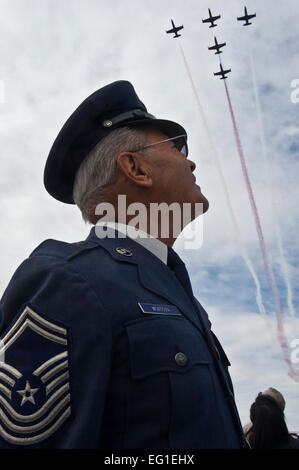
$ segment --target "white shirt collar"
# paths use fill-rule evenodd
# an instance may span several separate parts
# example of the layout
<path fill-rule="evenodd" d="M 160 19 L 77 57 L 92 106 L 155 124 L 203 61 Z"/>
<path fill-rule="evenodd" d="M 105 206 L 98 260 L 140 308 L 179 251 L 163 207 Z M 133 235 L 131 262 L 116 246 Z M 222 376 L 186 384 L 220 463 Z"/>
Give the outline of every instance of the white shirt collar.
<path fill-rule="evenodd" d="M 104 225 L 111 228 L 115 229 L 129 237 L 141 245 L 152 253 L 157 257 L 165 264 L 167 264 L 168 250 L 167 245 L 156 238 L 145 232 L 137 229 L 131 226 L 125 224 L 114 222 L 100 222 L 96 225 Z"/>

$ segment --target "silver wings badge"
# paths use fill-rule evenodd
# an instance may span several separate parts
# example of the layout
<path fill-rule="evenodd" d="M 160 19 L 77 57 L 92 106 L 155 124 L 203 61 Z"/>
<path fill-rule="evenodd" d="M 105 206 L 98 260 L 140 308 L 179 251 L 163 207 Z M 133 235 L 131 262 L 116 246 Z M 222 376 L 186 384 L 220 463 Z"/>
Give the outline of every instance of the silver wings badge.
<path fill-rule="evenodd" d="M 14 446 L 24 446 L 35 445 L 47 439 L 58 430 L 71 414 L 69 372 L 69 357 L 67 333 L 67 329 L 49 320 L 35 312 L 29 305 L 25 308 L 1 338 L 0 365 L 0 437 Z"/>

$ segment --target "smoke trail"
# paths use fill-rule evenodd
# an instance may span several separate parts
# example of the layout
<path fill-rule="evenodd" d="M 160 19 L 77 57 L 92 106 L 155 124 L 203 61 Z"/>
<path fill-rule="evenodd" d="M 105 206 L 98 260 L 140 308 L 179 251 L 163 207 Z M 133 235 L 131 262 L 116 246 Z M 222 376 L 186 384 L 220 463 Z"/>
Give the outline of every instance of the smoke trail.
<path fill-rule="evenodd" d="M 244 155 L 237 125 L 226 80 L 223 80 L 233 125 L 234 132 L 243 173 L 245 180 L 250 202 L 252 209 L 257 231 L 263 258 L 264 266 L 269 285 L 272 291 L 277 311 L 277 328 L 278 340 L 282 350 L 284 359 L 289 369 L 289 376 L 295 380 L 296 380 L 296 373 L 293 369 L 289 356 L 289 352 L 284 333 L 283 317 L 283 313 L 279 295 L 269 264 L 268 259 L 267 252 L 262 230 L 257 208 L 250 181 L 247 169 Z"/>
<path fill-rule="evenodd" d="M 194 83 L 190 69 L 180 41 L 178 41 L 179 47 L 191 84 L 196 100 L 197 105 L 206 131 L 212 155 L 213 155 L 223 188 L 228 209 L 231 217 L 236 238 L 241 251 L 242 256 L 253 279 L 256 287 L 256 302 L 260 312 L 267 324 L 276 341 L 276 337 L 274 334 L 273 329 L 265 310 L 262 299 L 261 291 L 261 287 L 257 276 L 253 266 L 247 253 L 246 247 L 234 213 L 224 175 L 222 169 L 216 146 L 212 137 L 206 117 L 202 106 L 199 97 L 196 87 Z"/>
<path fill-rule="evenodd" d="M 271 201 L 271 205 L 273 212 L 274 225 L 279 249 L 281 269 L 284 277 L 287 289 L 287 300 L 290 313 L 295 321 L 295 312 L 293 304 L 293 296 L 288 266 L 285 258 L 283 242 L 280 228 L 279 215 L 274 195 L 273 184 L 265 136 L 261 107 L 257 84 L 255 68 L 251 46 L 249 52 L 252 77 L 253 84 L 257 109 L 258 121 L 260 133 L 260 137 L 262 146 L 262 153 L 265 164 L 266 170 L 267 181 L 270 193 Z M 298 328 L 294 322 L 295 329 Z"/>

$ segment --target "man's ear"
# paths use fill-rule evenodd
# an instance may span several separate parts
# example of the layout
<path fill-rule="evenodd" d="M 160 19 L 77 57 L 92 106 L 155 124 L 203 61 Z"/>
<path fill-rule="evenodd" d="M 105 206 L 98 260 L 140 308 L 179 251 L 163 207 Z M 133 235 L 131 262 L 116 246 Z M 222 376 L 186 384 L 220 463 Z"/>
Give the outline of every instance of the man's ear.
<path fill-rule="evenodd" d="M 148 187 L 148 188 L 152 186 L 152 174 L 151 167 L 145 162 L 144 158 L 140 157 L 137 152 L 122 152 L 118 157 L 117 162 L 117 166 L 119 171 L 124 177 L 128 179 L 133 183 L 139 186 Z"/>

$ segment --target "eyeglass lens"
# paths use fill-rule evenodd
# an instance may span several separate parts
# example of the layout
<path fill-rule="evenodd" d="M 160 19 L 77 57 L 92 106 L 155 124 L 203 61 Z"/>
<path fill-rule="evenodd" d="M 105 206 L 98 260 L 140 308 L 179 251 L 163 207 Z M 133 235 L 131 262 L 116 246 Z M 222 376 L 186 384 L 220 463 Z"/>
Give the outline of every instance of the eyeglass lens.
<path fill-rule="evenodd" d="M 188 149 L 187 144 L 185 140 L 185 138 L 181 138 L 173 141 L 177 149 L 186 157 L 188 156 Z"/>

